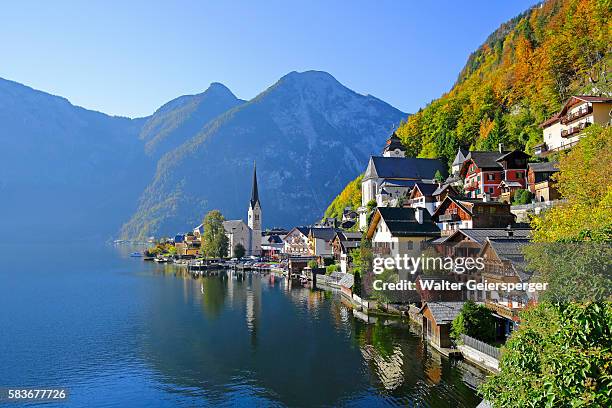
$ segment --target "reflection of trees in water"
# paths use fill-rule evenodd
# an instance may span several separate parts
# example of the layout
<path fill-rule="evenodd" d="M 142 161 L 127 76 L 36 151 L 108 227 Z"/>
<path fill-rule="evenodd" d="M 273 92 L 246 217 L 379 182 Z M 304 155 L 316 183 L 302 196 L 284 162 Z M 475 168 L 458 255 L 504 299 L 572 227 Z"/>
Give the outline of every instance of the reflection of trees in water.
<path fill-rule="evenodd" d="M 201 286 L 202 290 L 201 299 L 201 305 L 205 313 L 208 318 L 218 318 L 224 308 L 227 288 L 226 283 L 227 277 L 224 278 L 212 276 L 210 277 L 205 277 L 201 278 Z"/>

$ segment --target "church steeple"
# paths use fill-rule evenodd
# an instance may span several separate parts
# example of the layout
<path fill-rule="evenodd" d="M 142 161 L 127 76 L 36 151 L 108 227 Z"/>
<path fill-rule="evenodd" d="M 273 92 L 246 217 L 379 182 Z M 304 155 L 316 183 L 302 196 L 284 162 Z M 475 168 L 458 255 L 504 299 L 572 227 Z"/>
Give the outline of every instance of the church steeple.
<path fill-rule="evenodd" d="M 256 207 L 254 206 L 259 203 L 258 189 L 257 178 L 256 169 L 256 165 L 254 162 L 253 180 L 252 189 L 252 193 L 250 203 L 251 208 L 252 208 Z"/>
<path fill-rule="evenodd" d="M 400 139 L 394 131 L 391 136 L 387 140 L 385 146 L 383 150 L 383 157 L 405 157 L 406 149 L 403 145 Z"/>

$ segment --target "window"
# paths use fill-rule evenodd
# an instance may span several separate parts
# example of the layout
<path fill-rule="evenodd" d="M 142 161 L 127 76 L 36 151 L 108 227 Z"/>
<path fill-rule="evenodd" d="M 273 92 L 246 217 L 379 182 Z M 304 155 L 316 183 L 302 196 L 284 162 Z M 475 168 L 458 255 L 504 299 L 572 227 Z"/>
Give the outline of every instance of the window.
<path fill-rule="evenodd" d="M 408 241 L 407 243 L 406 241 L 406 249 L 408 250 L 412 250 L 413 248 L 413 243 L 412 241 Z"/>
<path fill-rule="evenodd" d="M 494 174 L 488 174 L 487 177 L 488 180 L 490 181 L 494 180 Z"/>
<path fill-rule="evenodd" d="M 492 187 L 488 187 L 488 191 L 489 193 L 493 193 L 494 192 L 494 188 Z"/>

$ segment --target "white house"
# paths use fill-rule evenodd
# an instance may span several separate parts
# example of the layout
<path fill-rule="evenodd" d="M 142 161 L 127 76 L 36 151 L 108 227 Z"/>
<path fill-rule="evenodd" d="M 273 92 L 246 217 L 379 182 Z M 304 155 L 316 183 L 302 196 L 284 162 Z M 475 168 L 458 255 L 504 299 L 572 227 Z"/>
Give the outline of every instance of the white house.
<path fill-rule="evenodd" d="M 309 227 L 295 227 L 291 230 L 290 230 L 284 238 L 284 252 L 291 256 L 310 256 L 309 241 L 308 237 L 309 233 Z"/>
<path fill-rule="evenodd" d="M 432 238 L 440 237 L 440 230 L 431 217 L 428 211 L 423 208 L 378 207 L 374 213 L 366 234 L 367 238 L 371 239 L 373 252 L 377 256 L 381 256 L 386 257 L 406 254 L 410 256 L 418 256 L 421 252 L 421 243 Z"/>
<path fill-rule="evenodd" d="M 227 220 L 222 223 L 229 241 L 229 257 L 235 257 L 235 249 L 238 244 L 241 244 L 245 250 L 245 254 L 250 255 L 251 243 L 251 238 L 252 232 L 248 225 L 242 220 Z"/>
<path fill-rule="evenodd" d="M 543 131 L 543 143 L 535 147 L 535 155 L 544 156 L 550 153 L 570 148 L 578 142 L 582 130 L 594 123 L 605 125 L 610 123 L 611 119 L 612 101 L 611 97 L 580 95 L 576 95 L 571 97 L 557 114 L 540 125 Z"/>
<path fill-rule="evenodd" d="M 379 207 L 395 203 L 399 197 L 406 195 L 412 188 L 416 182 L 432 181 L 438 171 L 444 178 L 447 173 L 446 165 L 442 160 L 405 157 L 405 149 L 394 133 L 388 140 L 382 156 L 371 156 L 362 181 L 362 205 L 358 210 L 361 229 L 365 229 L 367 225 L 367 204 L 374 199 Z"/>

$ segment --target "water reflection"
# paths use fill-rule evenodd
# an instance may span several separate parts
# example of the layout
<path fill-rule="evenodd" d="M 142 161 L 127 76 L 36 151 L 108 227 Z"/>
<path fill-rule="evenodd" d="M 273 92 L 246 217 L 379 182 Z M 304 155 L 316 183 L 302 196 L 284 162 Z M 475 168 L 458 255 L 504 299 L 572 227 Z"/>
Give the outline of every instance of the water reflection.
<path fill-rule="evenodd" d="M 229 272 L 194 279 L 185 271 L 171 271 L 165 266 L 155 266 L 154 273 L 173 277 L 182 287 L 180 301 L 172 297 L 157 299 L 153 307 L 158 309 L 156 324 L 152 324 L 143 348 L 144 358 L 161 375 L 161 379 L 175 389 L 198 390 L 207 400 L 222 404 L 242 403 L 253 400 L 297 406 L 348 405 L 367 406 L 382 404 L 473 407 L 479 402 L 472 387 L 482 380 L 484 374 L 459 362 L 451 362 L 423 345 L 419 335 L 398 321 L 380 319 L 374 324 L 368 324 L 354 317 L 337 293 L 306 288 L 298 283 L 272 275 L 262 276 Z M 169 333 L 176 333 L 169 340 L 158 341 Z M 196 304 L 200 305 L 199 315 L 192 313 Z M 185 290 L 185 285 L 193 290 Z"/>

